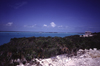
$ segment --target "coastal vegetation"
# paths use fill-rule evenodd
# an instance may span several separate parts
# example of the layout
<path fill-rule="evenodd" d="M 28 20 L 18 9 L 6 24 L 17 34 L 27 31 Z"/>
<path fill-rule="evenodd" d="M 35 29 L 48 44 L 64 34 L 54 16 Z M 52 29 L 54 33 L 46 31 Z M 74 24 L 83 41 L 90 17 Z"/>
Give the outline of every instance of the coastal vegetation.
<path fill-rule="evenodd" d="M 0 66 L 14 66 L 18 64 L 17 62 L 15 63 L 11 63 L 12 58 L 13 60 L 17 59 L 21 59 L 23 63 L 29 62 L 34 58 L 47 58 L 62 54 L 66 54 L 65 53 L 69 55 L 67 56 L 73 56 L 77 54 L 76 52 L 80 49 L 88 49 L 92 48 L 91 49 L 95 48 L 100 49 L 100 33 L 95 33 L 93 35 L 95 36 L 91 37 L 81 37 L 78 35 L 63 37 L 64 38 L 60 37 L 49 37 L 51 36 L 45 37 L 33 37 L 25 38 L 27 37 L 19 38 L 12 38 L 9 43 L 5 44 L 0 46 Z"/>

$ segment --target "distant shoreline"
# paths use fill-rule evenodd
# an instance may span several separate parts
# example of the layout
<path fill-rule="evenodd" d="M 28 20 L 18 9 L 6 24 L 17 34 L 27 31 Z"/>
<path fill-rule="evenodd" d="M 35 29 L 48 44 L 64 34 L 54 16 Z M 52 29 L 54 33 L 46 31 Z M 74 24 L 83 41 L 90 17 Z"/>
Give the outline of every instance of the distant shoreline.
<path fill-rule="evenodd" d="M 77 33 L 84 34 L 84 32 L 49 32 L 37 31 L 0 31 L 1 32 L 31 32 L 42 33 Z"/>

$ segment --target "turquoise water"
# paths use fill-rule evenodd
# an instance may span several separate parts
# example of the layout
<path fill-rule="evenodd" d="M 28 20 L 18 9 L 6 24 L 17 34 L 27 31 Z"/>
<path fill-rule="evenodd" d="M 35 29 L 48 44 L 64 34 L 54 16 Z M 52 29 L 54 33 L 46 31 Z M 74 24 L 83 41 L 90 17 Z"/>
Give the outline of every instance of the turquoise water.
<path fill-rule="evenodd" d="M 33 36 L 38 37 L 42 36 L 40 37 L 49 37 L 47 36 L 56 37 L 54 36 L 60 37 L 64 37 L 74 35 L 83 35 L 79 33 L 47 33 L 33 32 L 0 32 L 0 45 L 4 44 L 9 42 L 11 38 L 15 38 L 28 37 L 32 37 Z"/>

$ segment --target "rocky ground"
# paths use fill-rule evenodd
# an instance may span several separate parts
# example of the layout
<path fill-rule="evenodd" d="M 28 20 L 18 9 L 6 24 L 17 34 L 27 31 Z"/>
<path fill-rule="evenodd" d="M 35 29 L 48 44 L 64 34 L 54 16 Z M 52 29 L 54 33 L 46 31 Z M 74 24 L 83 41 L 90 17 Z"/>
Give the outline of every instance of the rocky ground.
<path fill-rule="evenodd" d="M 98 50 L 95 48 L 93 49 L 88 49 L 90 50 L 85 49 L 85 50 L 80 49 L 77 53 L 77 56 L 68 57 L 68 55 L 66 54 L 58 55 L 54 57 L 43 59 L 33 59 L 31 60 L 36 62 L 32 63 L 32 62 L 24 64 L 20 63 L 21 64 L 16 66 L 100 66 L 100 50 Z"/>

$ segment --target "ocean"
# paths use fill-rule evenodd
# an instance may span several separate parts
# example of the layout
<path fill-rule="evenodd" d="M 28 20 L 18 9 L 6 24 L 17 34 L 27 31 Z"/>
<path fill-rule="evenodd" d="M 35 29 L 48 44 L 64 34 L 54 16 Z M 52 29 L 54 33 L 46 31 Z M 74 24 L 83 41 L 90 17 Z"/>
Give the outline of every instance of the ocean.
<path fill-rule="evenodd" d="M 10 42 L 11 37 L 12 38 L 16 38 L 27 37 L 33 37 L 31 36 L 38 37 L 49 37 L 47 36 L 56 37 L 54 36 L 60 37 L 64 37 L 74 35 L 82 35 L 82 33 L 78 33 L 74 32 L 76 33 L 72 33 L 60 32 L 55 33 L 49 32 L 0 32 L 0 45 L 2 45 L 6 43 Z"/>

